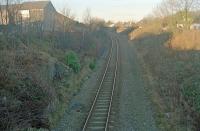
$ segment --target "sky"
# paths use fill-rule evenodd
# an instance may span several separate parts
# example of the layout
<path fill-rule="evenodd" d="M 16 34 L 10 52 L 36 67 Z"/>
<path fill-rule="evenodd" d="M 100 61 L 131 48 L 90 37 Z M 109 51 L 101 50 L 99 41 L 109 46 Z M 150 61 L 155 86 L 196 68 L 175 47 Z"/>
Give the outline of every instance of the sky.
<path fill-rule="evenodd" d="M 151 13 L 153 8 L 156 7 L 157 4 L 161 2 L 161 0 L 51 0 L 54 6 L 56 7 L 57 11 L 61 11 L 64 7 L 65 6 L 69 7 L 75 15 L 78 20 L 81 21 L 83 14 L 83 13 L 88 7 L 91 11 L 91 15 L 94 17 L 97 17 L 102 18 L 106 20 L 119 21 L 137 21 L 141 19 Z"/>

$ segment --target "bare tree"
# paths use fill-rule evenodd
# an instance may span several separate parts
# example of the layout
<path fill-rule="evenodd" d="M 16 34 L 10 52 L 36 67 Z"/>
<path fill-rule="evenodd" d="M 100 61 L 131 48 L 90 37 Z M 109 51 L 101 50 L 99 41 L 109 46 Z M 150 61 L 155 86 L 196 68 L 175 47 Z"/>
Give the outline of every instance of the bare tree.
<path fill-rule="evenodd" d="M 84 11 L 83 16 L 83 21 L 86 25 L 90 25 L 91 23 L 92 18 L 91 15 L 91 10 L 88 8 Z"/>
<path fill-rule="evenodd" d="M 158 17 L 164 18 L 165 17 L 174 15 L 175 12 L 176 14 L 177 8 L 176 10 L 177 6 L 177 0 L 163 0 L 157 7 L 154 11 L 154 14 Z"/>
<path fill-rule="evenodd" d="M 63 21 L 63 23 L 64 29 L 63 27 L 64 31 L 64 32 L 72 30 L 71 29 L 71 27 L 73 22 L 75 18 L 75 16 L 76 15 L 72 14 L 71 9 L 67 6 L 66 5 L 63 9 L 62 13 L 65 17 Z"/>
<path fill-rule="evenodd" d="M 100 18 L 94 17 L 92 18 L 91 19 L 90 25 L 92 30 L 97 30 L 102 27 L 105 26 L 105 20 Z"/>
<path fill-rule="evenodd" d="M 71 9 L 67 6 L 65 6 L 62 11 L 63 15 L 67 17 L 70 17 L 71 13 Z"/>
<path fill-rule="evenodd" d="M 3 1 L 0 1 L 0 12 L 1 22 L 0 23 L 3 24 L 4 24 L 3 21 L 3 11 L 2 7 L 3 5 Z"/>
<path fill-rule="evenodd" d="M 194 11 L 198 9 L 198 6 L 197 6 L 200 0 L 163 0 L 154 11 L 154 13 L 156 16 L 161 18 L 164 19 L 164 22 L 169 24 L 174 25 L 178 22 L 182 22 L 181 23 L 186 25 L 186 29 L 191 21 L 191 19 L 189 18 L 191 11 Z"/>
<path fill-rule="evenodd" d="M 22 6 L 21 4 L 21 0 L 12 0 L 10 4 L 12 4 L 9 9 L 9 18 L 10 16 L 9 20 L 11 17 L 11 22 L 10 20 L 11 23 L 9 24 L 15 24 L 19 22 L 20 22 L 21 18 L 21 15 L 20 17 L 19 12 Z"/>
<path fill-rule="evenodd" d="M 199 0 L 177 0 L 177 7 L 179 10 L 180 11 L 184 12 L 183 13 L 183 17 L 186 23 L 190 22 L 189 21 L 189 15 L 190 11 L 194 10 L 198 8 L 198 6 L 197 6 L 199 2 Z"/>
<path fill-rule="evenodd" d="M 62 34 L 62 41 L 66 42 L 67 40 L 69 43 L 70 39 L 70 34 L 72 31 L 73 24 L 75 23 L 74 18 L 75 20 L 75 15 L 73 14 L 70 7 L 66 5 L 65 6 L 62 10 L 63 11 L 61 11 L 63 15 L 62 14 L 61 26 L 62 24 L 62 29 L 61 29 L 63 33 Z"/>
<path fill-rule="evenodd" d="M 8 24 L 8 19 L 9 7 L 9 0 L 6 0 L 6 24 Z"/>
<path fill-rule="evenodd" d="M 162 18 L 163 20 L 163 27 L 169 26 L 172 27 L 176 26 L 176 20 L 177 22 L 176 18 L 177 19 L 175 15 L 177 11 L 177 0 L 163 0 L 158 6 L 154 13 L 155 14 L 157 15 L 155 16 Z"/>
<path fill-rule="evenodd" d="M 17 21 L 19 21 L 19 11 L 21 7 L 21 4 L 22 0 L 3 0 L 5 1 L 1 1 L 0 5 L 2 3 L 4 4 L 4 8 L 0 7 L 1 17 L 2 20 L 0 21 L 4 21 L 4 16 L 5 18 L 5 23 L 3 24 L 12 24 L 16 22 Z"/>

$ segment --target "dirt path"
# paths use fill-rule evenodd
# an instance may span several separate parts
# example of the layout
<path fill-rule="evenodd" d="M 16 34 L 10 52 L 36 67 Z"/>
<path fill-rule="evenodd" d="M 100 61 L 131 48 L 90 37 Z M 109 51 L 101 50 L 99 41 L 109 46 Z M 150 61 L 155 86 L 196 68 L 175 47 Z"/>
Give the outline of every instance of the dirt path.
<path fill-rule="evenodd" d="M 127 36 L 121 35 L 116 36 L 118 37 L 120 41 L 121 61 L 121 72 L 120 76 L 121 80 L 121 94 L 119 108 L 119 126 L 116 128 L 121 131 L 157 131 L 158 129 L 156 128 L 155 121 L 153 117 L 153 113 L 151 103 L 145 90 L 145 86 L 144 83 L 140 69 L 141 69 L 139 64 L 138 64 L 136 55 L 135 54 L 134 49 L 128 42 Z"/>

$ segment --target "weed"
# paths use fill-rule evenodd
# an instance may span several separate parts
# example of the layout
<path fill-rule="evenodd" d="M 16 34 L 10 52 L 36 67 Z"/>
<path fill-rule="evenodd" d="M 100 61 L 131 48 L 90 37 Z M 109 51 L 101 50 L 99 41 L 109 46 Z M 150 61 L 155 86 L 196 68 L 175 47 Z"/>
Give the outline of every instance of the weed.
<path fill-rule="evenodd" d="M 75 73 L 78 73 L 80 70 L 81 66 L 80 65 L 80 61 L 78 56 L 75 52 L 71 51 L 70 52 L 66 54 L 66 59 L 65 57 L 66 61 L 65 59 L 67 65 L 71 68 L 72 68 Z"/>
<path fill-rule="evenodd" d="M 92 70 L 94 70 L 96 67 L 96 60 L 94 60 L 89 64 L 89 68 Z"/>

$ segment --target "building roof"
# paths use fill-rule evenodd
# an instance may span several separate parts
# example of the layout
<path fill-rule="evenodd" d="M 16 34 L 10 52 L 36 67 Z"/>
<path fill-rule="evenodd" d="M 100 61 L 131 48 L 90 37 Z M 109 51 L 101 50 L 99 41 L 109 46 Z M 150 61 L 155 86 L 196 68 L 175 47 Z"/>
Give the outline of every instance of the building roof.
<path fill-rule="evenodd" d="M 50 3 L 52 2 L 49 1 L 35 1 L 31 2 L 26 2 L 22 3 L 22 7 L 20 8 L 25 9 L 43 9 Z"/>
<path fill-rule="evenodd" d="M 9 5 L 9 9 L 10 8 L 14 7 L 15 9 L 15 7 L 18 8 L 25 10 L 36 9 L 44 9 L 47 5 L 51 3 L 51 1 L 33 1 L 31 2 L 24 2 L 21 4 L 17 4 Z M 6 9 L 6 5 L 1 5 L 2 10 L 3 9 Z"/>

